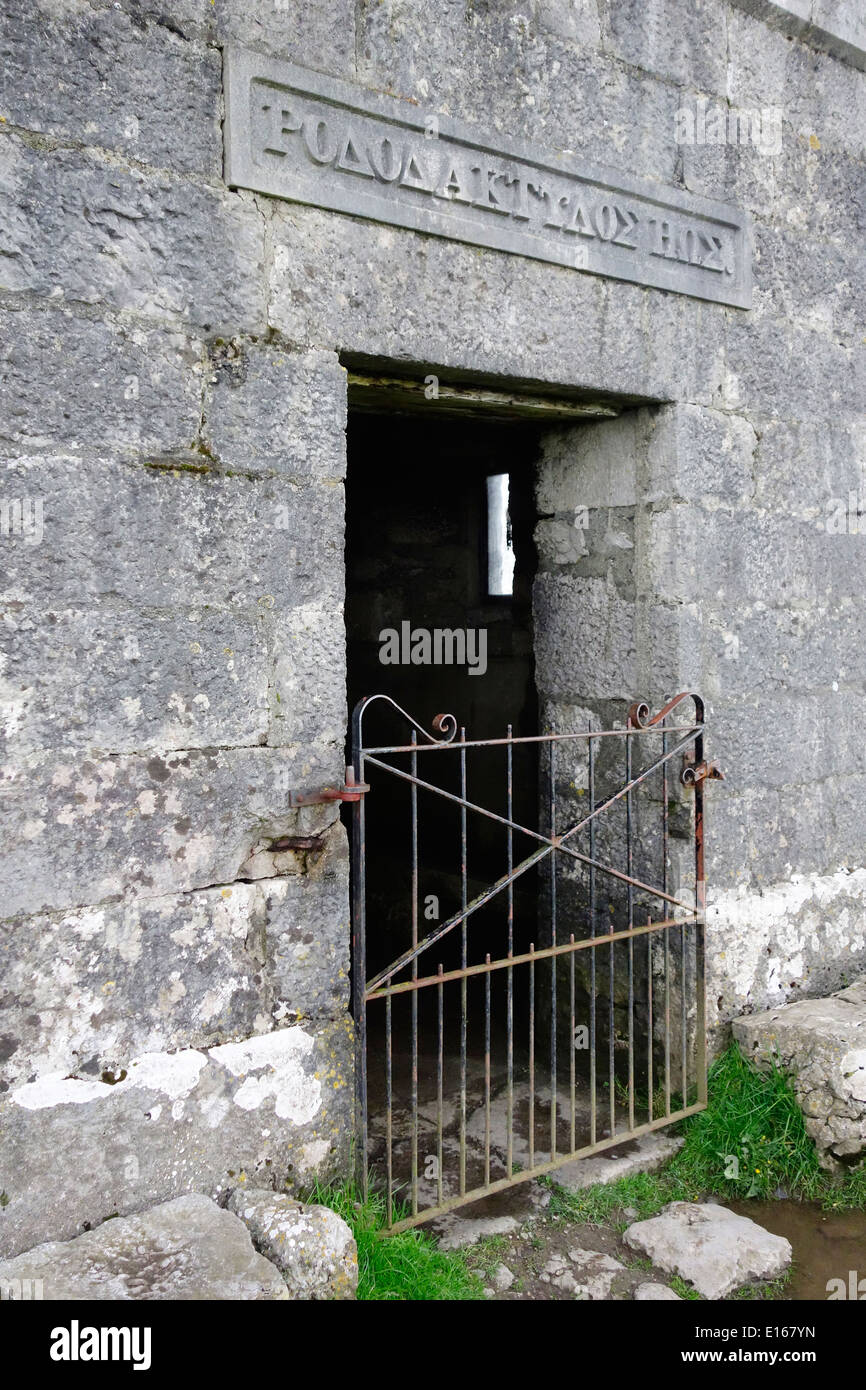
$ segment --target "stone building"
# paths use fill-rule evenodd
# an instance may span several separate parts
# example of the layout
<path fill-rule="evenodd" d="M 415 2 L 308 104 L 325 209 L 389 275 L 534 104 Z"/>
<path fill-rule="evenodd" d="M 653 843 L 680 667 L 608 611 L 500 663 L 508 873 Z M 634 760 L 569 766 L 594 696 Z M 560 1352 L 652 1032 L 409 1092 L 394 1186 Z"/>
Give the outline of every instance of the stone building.
<path fill-rule="evenodd" d="M 444 708 L 475 734 L 623 725 L 631 703 L 696 690 L 707 703 L 707 747 L 726 777 L 707 791 L 707 1027 L 715 1044 L 732 1016 L 843 986 L 866 962 L 864 834 L 864 316 L 866 12 L 857 0 L 205 0 L 3 0 L 0 33 L 0 312 L 2 316 L 3 800 L 0 1022 L 0 1255 L 193 1191 L 215 1196 L 244 1179 L 298 1189 L 347 1171 L 354 1117 L 348 810 L 313 793 L 345 785 L 350 707 L 361 694 L 385 691 L 424 726 Z M 484 667 L 382 662 L 381 633 L 403 626 L 485 634 Z M 515 575 L 500 588 L 490 581 L 493 479 L 508 477 Z M 527 815 L 536 796 L 536 768 L 520 784 Z M 407 825 L 397 805 L 380 851 Z M 680 790 L 671 815 L 691 814 Z"/>

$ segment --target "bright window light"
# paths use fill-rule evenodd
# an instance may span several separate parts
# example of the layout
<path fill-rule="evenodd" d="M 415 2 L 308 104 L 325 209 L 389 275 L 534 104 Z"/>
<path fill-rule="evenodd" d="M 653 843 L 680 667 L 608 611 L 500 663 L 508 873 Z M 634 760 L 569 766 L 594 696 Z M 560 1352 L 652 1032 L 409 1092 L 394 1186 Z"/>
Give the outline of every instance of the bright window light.
<path fill-rule="evenodd" d="M 515 564 L 509 512 L 509 474 L 503 473 L 487 477 L 487 587 L 489 596 L 509 596 L 513 594 L 513 580 Z"/>

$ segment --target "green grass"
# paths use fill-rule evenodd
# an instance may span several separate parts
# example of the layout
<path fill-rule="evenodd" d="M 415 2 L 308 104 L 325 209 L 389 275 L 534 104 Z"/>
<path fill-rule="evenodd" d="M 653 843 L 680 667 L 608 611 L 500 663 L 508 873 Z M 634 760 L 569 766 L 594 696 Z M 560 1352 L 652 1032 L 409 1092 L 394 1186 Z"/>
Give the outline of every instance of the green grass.
<path fill-rule="evenodd" d="M 338 1213 L 352 1229 L 358 1249 L 359 1278 L 357 1296 L 360 1301 L 462 1301 L 484 1299 L 482 1280 L 469 1267 L 462 1252 L 439 1251 L 431 1235 L 414 1229 L 392 1234 L 387 1233 L 385 1199 L 371 1191 L 365 1199 L 354 1181 L 314 1187 L 305 1199 L 326 1206 Z M 395 1211 L 395 1220 L 405 1213 Z"/>
<path fill-rule="evenodd" d="M 793 1199 L 819 1201 L 826 1210 L 866 1209 L 866 1163 L 837 1181 L 818 1166 L 817 1152 L 805 1129 L 803 1117 L 785 1077 L 777 1070 L 758 1072 L 746 1062 L 734 1044 L 714 1063 L 709 1076 L 709 1105 L 707 1110 L 682 1122 L 677 1131 L 685 1137 L 685 1145 L 661 1174 L 640 1174 L 573 1194 L 556 1187 L 555 1175 L 547 1180 L 552 1190 L 550 1214 L 594 1224 L 613 1224 L 622 1230 L 628 1223 L 621 1213 L 624 1207 L 636 1208 L 639 1219 L 647 1219 L 673 1200 L 693 1201 L 709 1193 L 732 1199 L 770 1199 L 780 1191 Z"/>

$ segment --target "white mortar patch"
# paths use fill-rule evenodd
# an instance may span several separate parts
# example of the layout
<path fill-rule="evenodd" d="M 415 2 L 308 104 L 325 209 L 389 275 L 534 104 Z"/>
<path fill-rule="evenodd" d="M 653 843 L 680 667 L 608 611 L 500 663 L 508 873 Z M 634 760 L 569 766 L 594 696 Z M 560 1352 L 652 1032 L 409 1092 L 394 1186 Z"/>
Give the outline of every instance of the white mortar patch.
<path fill-rule="evenodd" d="M 233 1098 L 235 1104 L 246 1110 L 255 1109 L 272 1096 L 276 1115 L 297 1124 L 307 1124 L 321 1108 L 321 1085 L 318 1079 L 306 1073 L 302 1062 L 314 1048 L 314 1038 L 299 1027 L 276 1031 L 241 1042 L 221 1045 L 208 1050 L 211 1058 L 222 1065 L 235 1076 L 245 1078 Z M 257 1076 L 249 1076 L 249 1072 L 259 1072 Z"/>
<path fill-rule="evenodd" d="M 201 1071 L 207 1062 L 206 1054 L 193 1050 L 185 1050 L 175 1053 L 156 1053 L 144 1054 L 131 1062 L 128 1077 L 119 1086 L 135 1086 L 162 1092 L 174 1102 L 189 1095 L 198 1083 Z"/>
<path fill-rule="evenodd" d="M 791 981 L 800 986 L 807 983 L 810 961 L 817 965 L 834 960 L 841 967 L 847 953 L 861 951 L 866 943 L 866 868 L 850 871 L 843 869 L 828 875 L 793 875 L 790 881 L 772 884 L 759 893 L 742 888 L 711 893 L 707 918 L 708 925 L 707 944 L 710 972 L 710 1023 L 714 1021 L 716 986 L 726 988 L 735 998 L 755 1008 L 772 1007 L 788 1000 Z"/>
<path fill-rule="evenodd" d="M 80 1104 L 103 1098 L 111 1093 L 115 1088 L 100 1081 L 79 1080 L 59 1072 L 42 1077 L 11 1092 L 11 1098 L 17 1105 L 29 1110 L 39 1110 L 63 1104 Z"/>

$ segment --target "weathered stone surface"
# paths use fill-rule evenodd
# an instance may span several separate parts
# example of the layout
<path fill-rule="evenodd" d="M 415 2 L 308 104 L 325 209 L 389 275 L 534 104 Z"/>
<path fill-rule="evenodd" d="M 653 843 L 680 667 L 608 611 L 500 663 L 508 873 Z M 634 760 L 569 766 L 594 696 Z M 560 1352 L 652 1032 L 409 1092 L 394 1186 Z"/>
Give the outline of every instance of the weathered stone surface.
<path fill-rule="evenodd" d="M 356 7 L 352 0 L 332 0 L 328 4 L 312 3 L 307 0 L 214 0 L 217 32 L 221 40 L 237 41 L 293 61 L 308 64 L 317 70 L 338 75 L 351 75 L 355 70 Z"/>
<path fill-rule="evenodd" d="M 822 1166 L 834 1172 L 866 1154 L 866 976 L 860 982 L 825 999 L 803 999 L 766 1012 L 741 1017 L 733 1021 L 734 1036 L 744 1055 L 761 1069 L 778 1066 L 789 1078 L 805 1119 L 806 1128 L 817 1147 Z"/>
<path fill-rule="evenodd" d="M 165 26 L 136 24 L 117 6 L 95 14 L 88 9 L 40 16 L 38 43 L 34 43 L 33 6 L 25 0 L 8 0 L 0 17 L 0 50 L 3 54 L 4 79 L 0 113 L 12 125 L 69 140 L 121 151 L 130 157 L 169 168 L 218 176 L 220 171 L 219 101 L 221 76 L 219 54 L 201 45 L 195 45 Z"/>
<path fill-rule="evenodd" d="M 0 1188 L 9 1200 L 0 1210 L 0 1255 L 12 1257 L 42 1238 L 68 1239 L 109 1216 L 194 1191 L 213 1197 L 245 1180 L 286 1184 L 329 1178 L 346 1166 L 352 1107 L 353 1029 L 346 1018 L 332 1023 L 296 1025 L 209 1049 L 147 1054 L 131 1061 L 115 1084 L 54 1073 L 9 1091 L 0 1103 Z"/>
<path fill-rule="evenodd" d="M 210 608 L 144 612 L 126 605 L 22 604 L 12 601 L 0 640 L 4 669 L 0 689 L 7 758 L 30 755 L 47 746 L 129 752 L 134 750 L 256 745 L 267 740 L 270 714 L 272 664 L 266 614 L 248 616 Z"/>
<path fill-rule="evenodd" d="M 467 369 L 476 381 L 482 373 L 547 382 L 591 383 L 592 388 L 676 399 L 709 400 L 721 380 L 724 339 L 719 307 L 684 297 L 605 281 L 495 252 L 485 254 L 483 294 L 479 294 L 478 250 L 436 238 L 420 238 L 410 231 L 347 219 L 312 208 L 273 204 L 270 227 L 274 248 L 269 315 L 274 326 L 291 341 L 340 342 L 344 350 L 388 358 L 394 363 L 426 362 Z M 513 321 L 506 339 L 495 306 L 507 297 Z M 310 267 L 315 266 L 315 289 L 311 286 Z"/>
<path fill-rule="evenodd" d="M 772 1235 L 754 1222 L 714 1203 L 698 1204 L 675 1201 L 658 1216 L 631 1225 L 624 1234 L 625 1243 L 650 1258 L 657 1267 L 668 1273 L 678 1274 L 708 1299 L 719 1299 L 750 1282 L 775 1279 L 784 1272 L 792 1258 L 791 1244 L 784 1238 Z"/>
<path fill-rule="evenodd" d="M 567 1256 L 556 1254 L 549 1259 L 539 1277 L 542 1282 L 548 1282 L 570 1294 L 576 1299 L 584 1301 L 609 1300 L 618 1275 L 626 1273 L 626 1267 L 611 1256 L 598 1251 L 577 1247 L 569 1250 Z"/>
<path fill-rule="evenodd" d="M 866 21 L 858 0 L 731 0 L 732 4 L 744 10 L 784 34 L 798 36 L 862 70 L 866 70 Z"/>
<path fill-rule="evenodd" d="M 283 835 L 316 833 L 337 819 L 334 804 L 287 810 L 287 791 L 293 787 L 327 785 L 344 772 L 342 748 L 290 746 L 282 748 L 194 749 L 154 755 L 38 756 L 4 767 L 2 897 L 5 916 L 97 904 L 135 892 L 152 898 L 281 872 L 293 863 L 271 855 L 256 872 L 247 872 L 248 861 Z M 26 867 L 43 844 L 46 848 L 37 880 L 27 877 Z"/>
<path fill-rule="evenodd" d="M 721 6 L 700 0 L 684 9 L 673 0 L 616 0 L 604 6 L 607 19 L 605 45 L 613 54 L 645 71 L 651 72 L 702 92 L 726 94 L 726 12 Z"/>
<path fill-rule="evenodd" d="M 738 889 L 714 890 L 708 912 L 708 955 L 710 1019 L 738 1017 L 744 1008 L 772 1011 L 745 1016 L 744 1025 L 752 1018 L 769 1018 L 794 992 L 821 995 L 837 986 L 842 970 L 850 976 L 866 969 L 866 944 L 863 939 L 863 915 L 866 910 L 866 870 L 859 868 L 828 875 L 795 873 L 789 882 L 767 887 L 757 899 L 744 884 Z M 795 811 L 790 807 L 784 829 L 796 835 Z M 743 834 L 748 842 L 755 836 L 755 823 L 747 820 Z M 755 817 L 769 814 L 756 808 Z M 851 844 L 856 844 L 852 827 Z"/>
<path fill-rule="evenodd" d="M 635 1301 L 681 1301 L 680 1297 L 668 1286 L 656 1283 L 646 1282 L 637 1286 L 633 1296 Z"/>
<path fill-rule="evenodd" d="M 280 1300 L 290 1297 L 277 1268 L 254 1249 L 245 1224 L 203 1195 L 191 1194 L 164 1203 L 135 1215 L 112 1219 L 70 1241 L 46 1242 L 11 1260 L 0 1262 L 0 1283 L 8 1279 L 41 1279 L 46 1301 L 128 1300 Z"/>
<path fill-rule="evenodd" d="M 108 597 L 149 608 L 174 610 L 203 604 L 268 614 L 311 603 L 340 603 L 343 591 L 342 551 L 343 503 L 341 488 L 314 483 L 299 487 L 280 477 L 262 479 L 220 474 L 201 454 L 176 458 L 157 458 L 134 464 L 123 460 L 33 455 L 8 460 L 3 478 L 5 496 L 38 498 L 43 512 L 43 542 L 32 544 L 27 536 L 3 538 L 5 595 L 15 602 L 66 603 Z"/>
<path fill-rule="evenodd" d="M 247 1226 L 256 1249 L 280 1270 L 291 1298 L 313 1300 L 343 1300 L 353 1298 L 357 1287 L 358 1267 L 356 1243 L 346 1222 L 327 1207 L 302 1203 L 268 1189 L 246 1187 L 233 1189 L 227 1205 Z"/>
<path fill-rule="evenodd" d="M 14 136 L 0 139 L 0 200 L 5 232 L 0 288 L 134 311 L 147 317 L 182 319 L 216 332 L 254 331 L 264 325 L 263 262 L 263 220 L 251 202 L 192 182 L 180 182 L 167 175 L 128 170 L 73 150 L 37 151 Z"/>
<path fill-rule="evenodd" d="M 435 1226 L 439 1246 L 445 1250 L 455 1250 L 469 1247 L 491 1236 L 511 1234 L 518 1229 L 519 1223 L 514 1216 L 506 1216 L 467 1218 L 458 1212 L 449 1214 L 437 1220 Z"/>
<path fill-rule="evenodd" d="M 337 823 L 326 836 L 323 853 L 279 856 L 284 875 L 287 857 L 297 861 L 289 876 L 95 908 L 20 920 L 0 926 L 0 1092 L 53 1072 L 94 1078 L 119 1076 L 132 1056 L 239 1040 L 300 1018 L 338 1018 L 347 1006 L 349 961 L 348 858 L 344 831 Z"/>
<path fill-rule="evenodd" d="M 346 374 L 333 353 L 320 351 L 302 352 L 277 345 L 241 347 L 237 355 L 215 364 L 208 387 L 205 408 L 204 434 L 211 453 L 229 467 L 251 472 L 278 472 L 300 483 L 313 479 L 343 479 L 346 469 Z"/>
<path fill-rule="evenodd" d="M 557 697 L 609 699 L 626 699 L 637 686 L 634 603 L 619 592 L 615 584 L 607 580 L 560 575 L 538 577 L 534 587 L 534 619 L 537 635 L 537 662 L 542 671 L 545 693 Z M 585 652 L 585 664 L 575 653 Z"/>
<path fill-rule="evenodd" d="M 0 310 L 0 445 L 23 451 L 55 447 L 80 449 L 105 448 L 122 452 L 138 450 L 162 454 L 194 445 L 202 407 L 202 346 L 186 335 L 142 326 L 76 317 L 70 310 L 22 308 Z"/>
<path fill-rule="evenodd" d="M 614 1151 L 583 1159 L 576 1160 L 557 1169 L 552 1176 L 556 1184 L 570 1191 L 578 1191 L 599 1183 L 609 1183 L 638 1172 L 655 1172 L 678 1152 L 684 1141 L 661 1133 L 653 1133 L 642 1137 L 624 1146 L 629 1151 L 619 1155 Z"/>
<path fill-rule="evenodd" d="M 398 92 L 415 100 L 424 111 L 446 110 L 510 136 L 546 142 L 638 174 L 650 169 L 660 180 L 673 176 L 677 151 L 672 138 L 678 93 L 672 84 L 655 81 L 597 45 L 590 46 L 599 23 L 597 7 L 552 0 L 538 7 L 511 3 L 466 11 L 462 0 L 443 0 L 434 13 L 421 11 L 409 0 L 388 0 L 384 4 L 365 6 L 359 15 L 358 74 L 366 86 Z"/>

